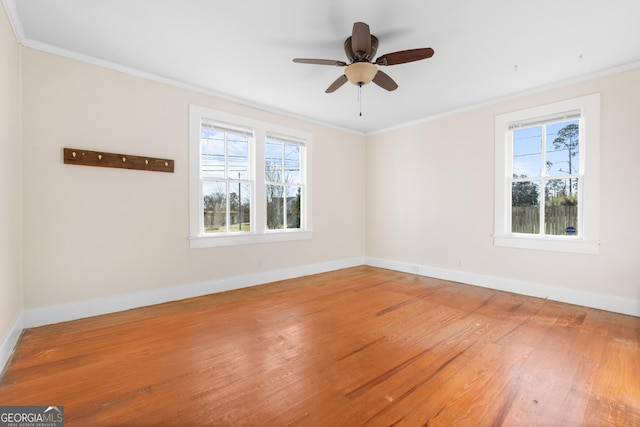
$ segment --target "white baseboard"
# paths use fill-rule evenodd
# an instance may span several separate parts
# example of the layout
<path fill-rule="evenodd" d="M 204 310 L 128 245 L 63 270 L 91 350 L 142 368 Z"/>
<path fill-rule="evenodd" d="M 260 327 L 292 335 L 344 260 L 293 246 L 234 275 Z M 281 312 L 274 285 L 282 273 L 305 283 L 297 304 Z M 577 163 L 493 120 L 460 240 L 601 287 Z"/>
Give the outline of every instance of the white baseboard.
<path fill-rule="evenodd" d="M 124 294 L 76 302 L 24 310 L 24 327 L 29 328 L 115 312 L 215 293 L 235 289 L 315 274 L 362 265 L 365 263 L 365 257 L 352 258 L 278 270 L 268 271 L 223 279 L 174 286 L 146 291 Z"/>
<path fill-rule="evenodd" d="M 0 346 L 0 378 L 8 362 L 11 357 L 21 334 L 24 328 L 23 325 L 23 314 L 21 313 L 16 320 L 13 325 L 11 329 Z"/>
<path fill-rule="evenodd" d="M 621 297 L 535 283 L 472 273 L 463 271 L 446 269 L 371 257 L 366 257 L 366 265 L 451 281 L 498 290 L 546 299 L 640 317 L 640 301 Z"/>

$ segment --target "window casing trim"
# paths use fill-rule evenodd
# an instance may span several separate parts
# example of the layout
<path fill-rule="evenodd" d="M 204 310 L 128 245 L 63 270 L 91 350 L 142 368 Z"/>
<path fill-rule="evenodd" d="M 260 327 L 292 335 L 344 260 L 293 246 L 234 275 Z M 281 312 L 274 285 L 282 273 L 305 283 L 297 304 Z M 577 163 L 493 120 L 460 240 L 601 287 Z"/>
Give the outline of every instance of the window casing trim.
<path fill-rule="evenodd" d="M 600 93 L 585 96 L 495 116 L 495 182 L 494 245 L 508 247 L 578 253 L 595 254 L 599 253 L 600 189 L 600 166 L 599 162 L 600 130 Z M 567 236 L 529 235 L 511 232 L 510 210 L 511 206 L 510 187 L 511 175 L 512 144 L 511 137 L 514 124 L 523 123 L 535 123 L 536 119 L 545 120 L 549 117 L 575 111 L 580 111 L 580 130 L 583 144 L 579 154 L 581 167 L 580 176 L 582 184 L 579 195 L 580 222 L 580 236 Z"/>
<path fill-rule="evenodd" d="M 191 248 L 201 248 L 311 239 L 313 234 L 312 229 L 311 184 L 312 144 L 311 133 L 249 118 L 194 105 L 189 105 L 189 240 Z M 252 129 L 255 142 L 250 149 L 251 167 L 251 175 L 255 188 L 252 200 L 251 217 L 252 231 L 239 233 L 220 233 L 212 236 L 203 234 L 202 223 L 200 161 L 200 127 L 202 118 L 235 128 L 239 127 Z M 304 142 L 303 162 L 305 170 L 302 176 L 306 193 L 301 202 L 301 208 L 303 220 L 300 229 L 268 230 L 266 223 L 266 194 L 264 158 L 265 153 L 264 142 L 269 134 L 280 135 Z"/>

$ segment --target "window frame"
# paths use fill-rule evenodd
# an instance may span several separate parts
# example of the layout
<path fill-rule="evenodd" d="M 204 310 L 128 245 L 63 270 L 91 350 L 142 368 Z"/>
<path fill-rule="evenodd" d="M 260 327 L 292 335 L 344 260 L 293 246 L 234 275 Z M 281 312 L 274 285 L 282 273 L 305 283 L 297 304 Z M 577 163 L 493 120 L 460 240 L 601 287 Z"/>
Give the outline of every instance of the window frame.
<path fill-rule="evenodd" d="M 201 187 L 207 182 L 214 183 L 212 182 L 224 183 L 226 188 L 225 207 L 225 224 L 226 232 L 210 233 L 205 233 L 204 230 L 203 212 L 201 212 L 199 232 L 203 235 L 210 236 L 216 236 L 243 234 L 250 233 L 254 227 L 253 220 L 254 220 L 253 207 L 255 203 L 254 191 L 253 188 L 255 179 L 252 175 L 255 168 L 253 167 L 255 151 L 254 147 L 254 143 L 255 136 L 252 129 L 241 128 L 217 121 L 209 123 L 208 127 L 219 132 L 224 132 L 225 137 L 224 144 L 224 170 L 221 176 L 200 176 Z M 242 231 L 241 228 L 237 231 L 231 231 L 232 224 L 231 217 L 230 201 L 231 185 L 242 184 L 248 183 L 252 189 L 249 197 L 250 213 L 249 215 L 250 231 Z M 231 135 L 247 137 L 247 177 L 243 178 L 233 178 L 230 173 L 231 163 L 229 151 L 230 137 Z M 200 172 L 202 172 L 202 165 L 200 165 Z M 202 136 L 199 142 L 202 143 Z M 201 121 L 201 131 L 203 126 Z M 201 160 L 202 152 L 199 158 Z"/>
<path fill-rule="evenodd" d="M 304 206 L 307 192 L 304 179 L 305 167 L 305 160 L 306 142 L 287 135 L 279 135 L 272 132 L 268 132 L 265 141 L 265 145 L 271 142 L 277 142 L 282 144 L 282 166 L 283 170 L 282 175 L 286 177 L 286 156 L 285 145 L 294 145 L 300 148 L 299 157 L 299 181 L 290 183 L 285 179 L 278 181 L 273 181 L 268 179 L 266 171 L 267 163 L 267 159 L 265 155 L 265 174 L 264 178 L 265 182 L 265 188 L 272 186 L 282 187 L 284 196 L 282 209 L 283 213 L 283 228 L 269 228 L 268 221 L 268 211 L 265 217 L 267 222 L 266 227 L 266 232 L 278 232 L 286 230 L 299 230 L 305 228 L 305 216 L 300 208 L 300 227 L 288 227 L 287 208 L 287 190 L 291 187 L 299 187 L 301 190 L 300 199 L 300 207 Z"/>
<path fill-rule="evenodd" d="M 599 254 L 600 188 L 600 166 L 599 162 L 600 130 L 600 94 L 598 93 L 499 115 L 495 116 L 495 185 L 494 246 L 589 254 Z M 513 151 L 513 125 L 520 123 L 531 123 L 539 120 L 544 121 L 548 118 L 579 110 L 580 116 L 579 122 L 581 138 L 579 152 L 581 185 L 579 189 L 579 236 L 559 236 L 538 234 L 512 233 L 511 228 L 511 194 Z M 545 203 L 543 198 L 539 203 Z"/>
<path fill-rule="evenodd" d="M 191 104 L 189 108 L 189 240 L 191 248 L 202 248 L 312 239 L 311 195 L 311 158 L 312 134 L 308 132 Z M 252 189 L 251 204 L 251 220 L 252 230 L 248 232 L 238 232 L 205 234 L 203 228 L 203 204 L 200 149 L 201 125 L 203 118 L 230 128 L 252 129 L 254 137 L 249 147 L 250 165 L 250 180 Z M 266 138 L 270 134 L 281 135 L 304 143 L 301 158 L 301 179 L 306 193 L 302 199 L 300 208 L 302 219 L 300 228 L 276 230 L 267 229 L 266 212 L 265 145 Z"/>

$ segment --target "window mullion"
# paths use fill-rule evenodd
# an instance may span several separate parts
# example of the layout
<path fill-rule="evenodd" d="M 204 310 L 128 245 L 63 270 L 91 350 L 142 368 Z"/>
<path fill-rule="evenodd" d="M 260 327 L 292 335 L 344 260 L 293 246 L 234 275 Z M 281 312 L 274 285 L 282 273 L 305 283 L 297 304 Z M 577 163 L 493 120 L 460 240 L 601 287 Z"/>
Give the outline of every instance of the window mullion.
<path fill-rule="evenodd" d="M 503 189 L 505 197 L 505 205 L 502 211 L 505 219 L 504 233 L 512 232 L 513 222 L 512 216 L 513 204 L 513 196 L 512 192 L 514 179 L 513 177 L 514 163 L 513 159 L 514 143 L 514 131 L 510 129 L 506 133 L 506 149 L 505 158 L 501 160 L 506 163 L 506 169 L 505 173 L 506 179 L 506 185 Z"/>
<path fill-rule="evenodd" d="M 541 169 L 540 190 L 539 194 L 541 199 L 539 203 L 540 215 L 539 214 L 540 223 L 539 228 L 541 237 L 546 234 L 545 226 L 546 220 L 545 216 L 546 212 L 545 205 L 546 207 L 546 188 L 547 170 L 546 166 L 547 148 L 547 128 L 545 123 L 541 127 Z"/>
<path fill-rule="evenodd" d="M 281 174 L 280 184 L 282 188 L 282 205 L 283 223 L 282 227 L 286 230 L 288 225 L 287 216 L 287 197 L 286 174 L 286 158 L 285 154 L 286 148 L 286 143 L 283 142 L 281 146 L 282 146 L 281 154 L 282 176 Z"/>
<path fill-rule="evenodd" d="M 300 227 L 304 229 L 306 226 L 306 216 L 301 213 L 305 211 L 306 201 L 305 203 L 306 195 L 306 184 L 305 175 L 306 171 L 304 167 L 305 155 L 305 150 L 300 150 L 299 162 L 300 175 L 300 179 L 298 184 L 300 185 L 300 200 L 299 209 L 301 214 L 300 217 Z"/>
<path fill-rule="evenodd" d="M 259 234 L 264 233 L 267 228 L 266 221 L 266 211 L 267 195 L 266 186 L 267 186 L 265 164 L 265 154 L 266 132 L 261 129 L 256 129 L 254 137 L 255 139 L 253 146 L 254 148 L 252 160 L 252 169 L 255 173 L 255 177 L 253 178 L 253 182 L 256 187 L 253 193 L 255 197 L 254 203 L 252 209 L 252 219 L 255 226 L 255 232 Z M 260 221 L 257 220 L 259 217 Z"/>
<path fill-rule="evenodd" d="M 226 211 L 225 215 L 226 219 L 225 224 L 225 232 L 228 233 L 230 232 L 230 180 L 229 182 L 230 174 L 229 164 L 228 141 L 228 137 L 229 135 L 226 131 L 224 134 L 224 154 L 225 158 L 224 165 L 224 174 L 226 190 Z"/>

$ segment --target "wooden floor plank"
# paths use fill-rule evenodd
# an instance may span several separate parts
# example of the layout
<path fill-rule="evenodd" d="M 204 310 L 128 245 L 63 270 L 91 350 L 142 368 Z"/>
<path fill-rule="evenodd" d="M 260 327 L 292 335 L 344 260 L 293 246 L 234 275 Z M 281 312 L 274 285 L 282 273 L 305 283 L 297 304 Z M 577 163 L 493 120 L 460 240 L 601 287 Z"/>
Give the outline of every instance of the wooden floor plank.
<path fill-rule="evenodd" d="M 364 266 L 112 314 L 25 330 L 0 381 L 0 405 L 64 405 L 66 426 L 150 425 L 293 426 L 405 426 L 498 425 L 531 426 L 640 426 L 640 319 L 634 317 Z"/>

